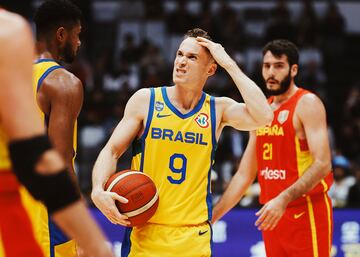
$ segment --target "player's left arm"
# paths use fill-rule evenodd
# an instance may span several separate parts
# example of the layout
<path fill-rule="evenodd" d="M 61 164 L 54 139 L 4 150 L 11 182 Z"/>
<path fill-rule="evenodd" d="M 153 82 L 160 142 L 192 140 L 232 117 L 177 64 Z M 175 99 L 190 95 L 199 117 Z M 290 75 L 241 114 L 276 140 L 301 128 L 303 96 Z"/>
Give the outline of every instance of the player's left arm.
<path fill-rule="evenodd" d="M 66 164 L 73 173 L 74 175 L 74 169 L 72 161 L 75 154 L 73 138 L 76 121 L 81 109 L 83 101 L 83 87 L 80 80 L 72 74 L 62 69 L 53 71 L 54 75 L 52 80 L 47 80 L 47 83 L 53 83 L 47 89 L 48 93 L 47 95 L 50 100 L 50 114 L 48 132 L 50 138 L 56 150 L 58 150 L 65 160 Z"/>
<path fill-rule="evenodd" d="M 229 56 L 221 45 L 201 37 L 196 37 L 199 44 L 207 48 L 216 62 L 226 70 L 233 80 L 240 93 L 243 98 L 245 103 L 240 103 L 228 98 L 224 98 L 221 100 L 223 107 L 222 127 L 228 125 L 241 130 L 253 130 L 266 125 L 272 121 L 273 117 L 273 113 L 267 101 L 265 96 L 257 85 L 248 77 L 241 70 L 233 59 Z"/>
<path fill-rule="evenodd" d="M 259 217 L 256 223 L 260 230 L 274 229 L 284 212 L 288 203 L 300 197 L 309 191 L 319 183 L 331 170 L 331 157 L 327 130 L 326 113 L 324 106 L 319 98 L 312 94 L 307 94 L 301 98 L 297 106 L 295 113 L 298 117 L 304 129 L 306 136 L 310 152 L 313 158 L 313 163 L 296 182 L 273 199 L 264 205 L 262 209 L 257 214 Z"/>

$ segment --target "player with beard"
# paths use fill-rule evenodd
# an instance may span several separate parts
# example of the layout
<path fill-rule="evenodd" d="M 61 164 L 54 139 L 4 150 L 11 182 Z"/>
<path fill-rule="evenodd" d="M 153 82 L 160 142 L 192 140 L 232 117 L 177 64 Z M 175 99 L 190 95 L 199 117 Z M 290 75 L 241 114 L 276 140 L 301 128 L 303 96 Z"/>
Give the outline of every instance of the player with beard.
<path fill-rule="evenodd" d="M 36 11 L 34 19 L 36 26 L 37 47 L 38 59 L 34 62 L 33 75 L 33 83 L 34 91 L 39 109 L 41 113 L 50 139 L 54 146 L 64 158 L 71 175 L 74 180 L 76 179 L 73 163 L 75 157 L 76 143 L 77 118 L 80 112 L 83 100 L 83 87 L 81 82 L 78 78 L 61 66 L 60 62 L 71 63 L 75 58 L 77 54 L 81 43 L 79 37 L 81 30 L 81 10 L 68 0 L 50 0 L 44 2 Z M 56 225 L 52 222 L 44 205 L 33 200 L 27 192 L 23 192 L 22 197 L 33 221 L 35 233 L 46 255 L 59 257 L 64 256 L 69 257 L 73 257 L 77 256 L 77 250 L 74 241 L 68 239 Z"/>
<path fill-rule="evenodd" d="M 275 40 L 267 44 L 263 50 L 263 60 L 262 73 L 268 93 L 272 95 L 268 100 L 273 110 L 274 118 L 270 125 L 250 133 L 250 138 L 238 170 L 234 176 L 223 196 L 213 209 L 213 223 L 218 220 L 238 202 L 254 180 L 257 174 L 261 189 L 260 202 L 263 206 L 256 214 L 258 218 L 255 225 L 262 231 L 267 257 L 298 257 L 302 256 L 313 257 L 329 257 L 332 243 L 332 207 L 327 192 L 332 183 L 331 161 L 326 123 L 326 112 L 320 99 L 315 95 L 295 85 L 294 79 L 298 72 L 298 50 L 294 44 L 286 40 Z"/>

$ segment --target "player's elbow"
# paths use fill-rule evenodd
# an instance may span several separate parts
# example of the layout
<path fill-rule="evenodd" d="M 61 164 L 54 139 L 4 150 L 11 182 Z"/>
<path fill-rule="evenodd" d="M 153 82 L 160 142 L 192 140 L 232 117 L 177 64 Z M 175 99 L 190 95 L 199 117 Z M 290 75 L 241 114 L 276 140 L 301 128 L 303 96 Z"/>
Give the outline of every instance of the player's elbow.
<path fill-rule="evenodd" d="M 263 127 L 270 124 L 273 120 L 274 116 L 272 111 L 271 110 L 269 106 L 268 110 L 264 110 L 264 111 L 263 115 L 259 116 L 256 120 L 259 127 Z"/>
<path fill-rule="evenodd" d="M 322 172 L 323 177 L 324 177 L 330 173 L 331 171 L 331 164 L 330 160 L 317 160 L 318 166 L 319 166 L 319 170 L 323 171 Z"/>

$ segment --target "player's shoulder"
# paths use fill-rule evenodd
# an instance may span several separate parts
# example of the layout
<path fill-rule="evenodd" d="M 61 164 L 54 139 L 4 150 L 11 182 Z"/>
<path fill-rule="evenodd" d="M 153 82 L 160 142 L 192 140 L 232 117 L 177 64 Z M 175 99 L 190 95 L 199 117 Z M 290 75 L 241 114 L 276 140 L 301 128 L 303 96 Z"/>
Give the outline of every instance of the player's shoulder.
<path fill-rule="evenodd" d="M 144 88 L 137 90 L 129 99 L 126 105 L 125 112 L 125 114 L 130 114 L 134 116 L 142 117 L 142 118 L 146 117 L 146 114 L 149 109 L 150 102 L 151 90 L 150 88 Z"/>
<path fill-rule="evenodd" d="M 79 78 L 75 76 L 75 75 L 64 68 L 59 68 L 61 69 L 56 69 L 52 72 L 48 75 L 50 75 L 49 78 L 51 78 L 61 86 L 62 85 L 81 86 L 82 84 Z"/>
<path fill-rule="evenodd" d="M 234 99 L 227 97 L 221 96 L 223 97 L 214 97 L 216 111 L 222 113 L 222 111 L 236 102 Z"/>
<path fill-rule="evenodd" d="M 43 82 L 43 83 L 47 89 L 63 95 L 67 95 L 82 94 L 83 90 L 83 86 L 82 83 L 79 78 L 78 78 L 72 73 L 68 71 L 64 68 L 60 68 L 54 70 L 47 76 Z"/>
<path fill-rule="evenodd" d="M 133 98 L 139 101 L 144 100 L 149 100 L 151 95 L 151 88 L 142 88 L 138 90 L 132 95 L 132 99 Z"/>
<path fill-rule="evenodd" d="M 222 97 L 212 96 L 214 99 L 216 106 L 216 107 L 220 107 L 230 104 L 234 102 L 234 100 L 228 97 L 220 96 Z"/>
<path fill-rule="evenodd" d="M 145 107 L 149 105 L 150 101 L 151 93 L 151 89 L 149 88 L 142 88 L 138 90 L 129 98 L 127 105 L 132 107 L 139 108 L 139 109 Z"/>
<path fill-rule="evenodd" d="M 298 102 L 298 106 L 303 107 L 310 107 L 318 105 L 322 105 L 322 102 L 320 98 L 315 94 L 309 91 L 305 93 L 300 97 L 300 98 Z"/>
<path fill-rule="evenodd" d="M 318 115 L 324 111 L 325 109 L 324 105 L 321 99 L 315 94 L 311 92 L 307 92 L 306 94 L 302 95 L 297 104 L 295 111 L 301 118 L 301 116 L 308 117 L 314 117 Z"/>

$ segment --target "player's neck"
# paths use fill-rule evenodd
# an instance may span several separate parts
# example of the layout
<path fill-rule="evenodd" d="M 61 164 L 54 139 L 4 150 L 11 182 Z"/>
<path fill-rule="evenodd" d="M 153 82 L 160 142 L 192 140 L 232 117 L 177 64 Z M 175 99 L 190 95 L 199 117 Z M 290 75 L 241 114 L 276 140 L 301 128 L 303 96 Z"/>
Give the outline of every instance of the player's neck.
<path fill-rule="evenodd" d="M 38 54 L 38 58 L 45 59 L 52 59 L 60 61 L 58 60 L 62 59 L 60 58 L 58 49 L 43 41 L 39 41 L 37 42 L 36 43 L 36 49 Z"/>
<path fill-rule="evenodd" d="M 174 105 L 179 109 L 185 111 L 185 112 L 193 109 L 199 101 L 202 95 L 202 90 L 196 89 L 190 89 L 187 87 L 176 85 L 175 86 L 167 88 L 167 91 L 169 98 L 173 105 Z"/>
<path fill-rule="evenodd" d="M 278 105 L 280 105 L 285 102 L 295 94 L 298 88 L 294 83 L 292 83 L 289 88 L 286 92 L 280 95 L 274 96 L 273 100 L 273 104 Z"/>

